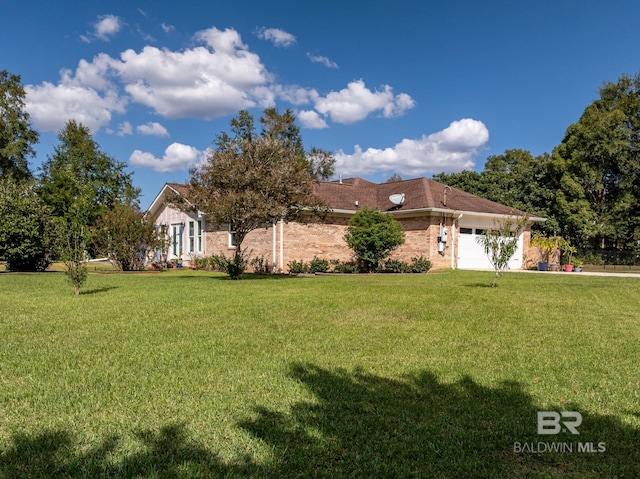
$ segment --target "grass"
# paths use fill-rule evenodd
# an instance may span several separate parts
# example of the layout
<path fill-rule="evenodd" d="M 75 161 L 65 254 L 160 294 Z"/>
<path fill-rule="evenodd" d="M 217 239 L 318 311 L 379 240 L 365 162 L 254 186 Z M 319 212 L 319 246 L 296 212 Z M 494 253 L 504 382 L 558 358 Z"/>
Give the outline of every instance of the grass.
<path fill-rule="evenodd" d="M 82 294 L 77 298 L 61 273 L 0 276 L 0 478 L 36 477 L 637 477 L 640 473 L 637 446 L 640 440 L 640 385 L 638 380 L 640 279 L 512 273 L 501 278 L 496 289 L 488 288 L 493 273 L 460 271 L 423 275 L 288 277 L 253 277 L 236 283 L 211 273 L 184 270 L 150 274 L 91 274 Z M 579 437 L 566 433 L 546 437 L 536 434 L 538 410 L 579 411 L 583 417 Z M 560 443 L 574 445 L 573 453 L 516 453 L 514 443 Z M 577 443 L 605 443 L 604 453 L 577 453 Z"/>

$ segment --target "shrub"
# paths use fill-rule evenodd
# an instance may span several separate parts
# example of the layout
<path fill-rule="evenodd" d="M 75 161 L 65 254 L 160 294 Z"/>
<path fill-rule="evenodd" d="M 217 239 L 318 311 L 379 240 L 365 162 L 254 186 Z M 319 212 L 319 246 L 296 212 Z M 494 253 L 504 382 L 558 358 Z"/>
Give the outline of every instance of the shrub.
<path fill-rule="evenodd" d="M 309 272 L 314 273 L 323 273 L 329 271 L 329 262 L 325 259 L 314 257 L 310 262 L 308 266 Z"/>
<path fill-rule="evenodd" d="M 384 264 L 380 271 L 380 272 L 395 273 L 407 273 L 411 272 L 411 266 L 407 263 L 402 261 L 396 260 L 387 260 Z"/>
<path fill-rule="evenodd" d="M 55 226 L 49 209 L 37 196 L 33 189 L 33 183 L 25 183 L 19 184 L 8 179 L 0 180 L 0 259 L 4 259 L 7 263 L 7 269 L 13 271 L 43 271 L 50 265 L 55 239 Z"/>
<path fill-rule="evenodd" d="M 256 274 L 271 274 L 271 266 L 268 261 L 262 256 L 253 258 L 250 262 L 250 265 L 253 269 Z"/>
<path fill-rule="evenodd" d="M 405 237 L 401 224 L 391 216 L 376 209 L 370 209 L 365 207 L 354 215 L 350 220 L 344 238 L 347 244 L 354 252 L 364 271 L 376 270 L 381 262 L 389 256 L 393 250 L 404 243 Z"/>
<path fill-rule="evenodd" d="M 309 271 L 309 267 L 302 261 L 303 260 L 299 261 L 294 260 L 288 263 L 288 265 L 289 273 L 293 274 L 297 274 L 308 273 Z"/>
<path fill-rule="evenodd" d="M 210 258 L 204 257 L 195 257 L 193 260 L 194 265 L 195 263 L 195 268 L 200 270 L 202 269 L 206 269 L 210 268 Z"/>
<path fill-rule="evenodd" d="M 245 252 L 236 250 L 233 256 L 229 258 L 223 255 L 217 256 L 217 261 L 221 263 L 222 269 L 228 275 L 230 279 L 235 280 L 239 279 L 246 269 L 248 262 L 245 256 Z"/>
<path fill-rule="evenodd" d="M 338 260 L 332 260 L 331 263 L 332 268 L 332 272 L 337 273 L 358 273 L 359 271 L 358 267 L 356 263 L 352 261 L 343 263 Z"/>
<path fill-rule="evenodd" d="M 426 273 L 430 270 L 432 265 L 430 261 L 422 256 L 412 257 L 410 267 L 412 273 Z"/>

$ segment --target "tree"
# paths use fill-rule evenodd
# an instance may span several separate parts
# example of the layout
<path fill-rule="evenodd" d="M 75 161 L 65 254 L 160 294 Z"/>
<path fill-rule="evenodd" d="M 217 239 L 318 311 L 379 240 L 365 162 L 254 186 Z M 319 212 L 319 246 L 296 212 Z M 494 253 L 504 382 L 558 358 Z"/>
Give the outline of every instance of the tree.
<path fill-rule="evenodd" d="M 498 278 L 508 267 L 509 262 L 517 250 L 518 239 L 526 227 L 528 220 L 528 215 L 518 217 L 507 217 L 494 223 L 494 228 L 489 230 L 485 230 L 484 235 L 477 237 L 477 242 L 483 247 L 484 251 L 495 270 L 492 288 L 496 286 Z"/>
<path fill-rule="evenodd" d="M 18 183 L 9 178 L 0 179 L 0 257 L 7 262 L 7 269 L 11 271 L 44 271 L 51 263 L 53 245 L 55 236 L 55 227 L 47 207 L 42 202 L 35 193 L 32 181 L 25 181 Z"/>
<path fill-rule="evenodd" d="M 10 176 L 17 180 L 23 180 L 31 177 L 27 158 L 36 154 L 33 147 L 38 141 L 39 135 L 30 125 L 29 115 L 24 108 L 25 91 L 21 84 L 20 76 L 12 74 L 3 69 L 0 73 L 0 179 Z"/>
<path fill-rule="evenodd" d="M 397 173 L 395 173 L 388 179 L 387 179 L 386 183 L 398 182 L 403 180 L 401 176 Z"/>
<path fill-rule="evenodd" d="M 606 83 L 600 90 L 600 97 L 587 107 L 578 122 L 569 127 L 561 143 L 553 150 L 553 161 L 559 181 L 555 204 L 557 215 L 562 218 L 561 233 L 583 247 L 629 246 L 640 238 L 640 217 L 637 213 L 640 209 L 640 76 L 623 75 L 616 83 Z"/>
<path fill-rule="evenodd" d="M 129 205 L 117 204 L 112 210 L 101 217 L 98 221 L 93 235 L 96 246 L 96 251 L 107 256 L 116 267 L 123 271 L 138 271 L 144 269 L 145 263 L 150 253 L 160 246 L 160 239 L 153 222 L 149 221 L 137 207 Z"/>
<path fill-rule="evenodd" d="M 134 204 L 139 196 L 139 190 L 133 187 L 131 173 L 125 172 L 126 165 L 116 160 L 100 150 L 99 145 L 93 140 L 90 129 L 71 119 L 58 136 L 60 143 L 54 149 L 53 155 L 48 157 L 41 168 L 38 191 L 41 197 L 52 209 L 54 216 L 66 217 L 80 194 L 84 195 L 87 203 L 87 225 L 94 226 L 98 218 L 114 207 L 117 203 Z"/>
<path fill-rule="evenodd" d="M 65 274 L 70 282 L 74 287 L 74 294 L 79 296 L 81 287 L 85 283 L 88 274 L 86 266 L 87 250 L 90 239 L 88 220 L 90 213 L 88 194 L 81 192 L 70 206 L 65 216 L 56 218 L 58 225 L 59 240 L 58 247 L 58 254 L 65 265 Z"/>
<path fill-rule="evenodd" d="M 236 244 L 234 257 L 231 261 L 228 271 L 233 280 L 239 278 L 244 262 L 242 244 L 246 235 L 255 229 L 278 220 L 300 220 L 305 212 L 323 212 L 323 205 L 313 192 L 319 179 L 313 173 L 316 163 L 305 156 L 298 128 L 295 124 L 293 114 L 288 110 L 282 116 L 273 109 L 268 109 L 261 119 L 262 130 L 259 135 L 254 131 L 252 115 L 243 110 L 231 122 L 232 137 L 226 133 L 218 135 L 215 142 L 216 148 L 211 153 L 204 164 L 191 170 L 189 204 L 174 197 L 169 201 L 186 210 L 193 209 L 195 205 L 211 221 L 221 224 L 228 224 L 235 233 Z"/>
<path fill-rule="evenodd" d="M 371 209 L 365 207 L 357 212 L 349 221 L 344 238 L 347 244 L 354 252 L 359 262 L 365 271 L 371 271 L 377 269 L 381 261 L 385 259 L 399 246 L 404 243 L 405 237 L 401 224 L 390 215 L 382 212 L 377 209 Z"/>

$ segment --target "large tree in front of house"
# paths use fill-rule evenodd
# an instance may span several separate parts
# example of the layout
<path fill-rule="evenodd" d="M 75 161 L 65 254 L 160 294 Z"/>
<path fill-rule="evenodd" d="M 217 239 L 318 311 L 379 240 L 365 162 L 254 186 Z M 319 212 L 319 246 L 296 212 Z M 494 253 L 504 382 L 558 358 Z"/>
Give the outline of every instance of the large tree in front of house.
<path fill-rule="evenodd" d="M 305 153 L 299 129 L 295 123 L 295 116 L 288 110 L 281 114 L 274 109 L 266 109 L 260 119 L 262 127 L 260 133 L 256 132 L 252 115 L 243 110 L 231 122 L 231 134 L 221 133 L 216 137 L 215 146 L 203 164 L 191 170 L 189 202 L 202 212 L 209 221 L 227 225 L 235 232 L 235 255 L 228 262 L 227 271 L 232 279 L 240 278 L 245 260 L 242 245 L 247 234 L 256 229 L 279 220 L 299 220 L 303 212 L 322 212 L 324 208 L 320 201 L 314 194 L 314 188 L 320 178 L 329 177 L 333 172 L 333 156 L 314 148 L 310 154 Z M 177 205 L 184 209 L 190 209 L 188 204 Z"/>
<path fill-rule="evenodd" d="M 25 91 L 21 84 L 20 76 L 12 74 L 3 69 L 0 73 L 0 178 L 10 177 L 18 181 L 32 177 L 27 158 L 35 154 L 33 146 L 38 142 L 39 134 L 31 127 L 29 115 L 26 111 L 24 102 Z"/>

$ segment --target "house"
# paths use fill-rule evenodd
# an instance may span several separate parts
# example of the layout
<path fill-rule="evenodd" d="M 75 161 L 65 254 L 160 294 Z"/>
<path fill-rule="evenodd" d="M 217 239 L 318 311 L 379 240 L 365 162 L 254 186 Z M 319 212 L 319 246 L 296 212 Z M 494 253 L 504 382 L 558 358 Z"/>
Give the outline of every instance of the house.
<path fill-rule="evenodd" d="M 502 218 L 523 215 L 521 211 L 479 197 L 426 178 L 421 178 L 377 184 L 358 177 L 321 183 L 316 187 L 316 194 L 331 207 L 331 212 L 323 221 L 304 223 L 279 221 L 250 232 L 242 243 L 252 257 L 261 257 L 277 271 L 286 272 L 288 263 L 294 260 L 309 261 L 315 257 L 331 260 L 349 261 L 353 255 L 343 238 L 349 219 L 362 207 L 376 208 L 388 212 L 402 224 L 406 238 L 405 243 L 393 253 L 392 258 L 405 261 L 417 256 L 423 256 L 431 261 L 433 268 L 483 269 L 492 267 L 476 238 Z M 165 231 L 170 241 L 168 259 L 178 258 L 187 261 L 195 257 L 216 254 L 231 255 L 235 246 L 235 235 L 228 225 L 209 223 L 202 213 L 186 213 L 168 206 L 165 201 L 169 194 L 178 194 L 188 199 L 189 187 L 183 184 L 167 183 L 152 203 L 147 213 L 159 227 Z M 510 264 L 510 269 L 527 268 L 532 264 L 528 254 L 532 223 L 545 220 L 534 216 L 518 241 L 518 249 Z"/>

